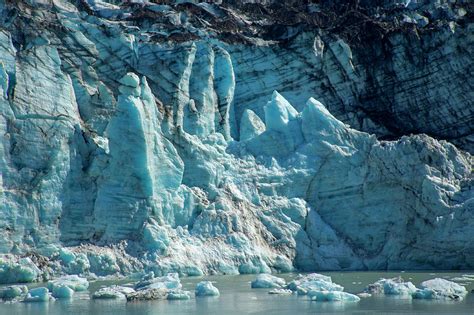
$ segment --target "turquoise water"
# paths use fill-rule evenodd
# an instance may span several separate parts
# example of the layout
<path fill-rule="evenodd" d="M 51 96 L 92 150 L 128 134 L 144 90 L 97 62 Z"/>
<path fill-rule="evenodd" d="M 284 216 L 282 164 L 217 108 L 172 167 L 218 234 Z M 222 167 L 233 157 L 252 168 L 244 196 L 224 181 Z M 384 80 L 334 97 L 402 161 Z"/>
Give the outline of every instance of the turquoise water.
<path fill-rule="evenodd" d="M 269 295 L 267 289 L 250 289 L 250 281 L 255 279 L 255 275 L 240 276 L 216 276 L 193 278 L 182 278 L 184 289 L 192 291 L 196 283 L 204 279 L 214 281 L 221 293 L 221 297 L 196 298 L 186 301 L 159 301 L 126 303 L 125 301 L 91 300 L 89 295 L 103 285 L 109 285 L 118 282 L 110 281 L 101 281 L 91 282 L 89 292 L 77 293 L 72 300 L 59 300 L 47 303 L 30 303 L 0 304 L 0 315 L 31 314 L 39 315 L 44 314 L 62 315 L 85 314 L 109 314 L 113 315 L 128 314 L 200 314 L 204 315 L 221 314 L 227 315 L 258 314 L 278 314 L 285 315 L 342 313 L 343 314 L 474 314 L 474 293 L 468 294 L 465 300 L 461 302 L 416 300 L 385 296 L 364 298 L 358 303 L 318 302 L 309 301 L 306 297 Z M 330 272 L 322 274 L 330 275 L 336 283 L 343 285 L 346 291 L 353 293 L 361 292 L 366 285 L 379 279 L 400 276 L 416 285 L 425 280 L 437 277 L 449 279 L 460 277 L 464 274 L 473 274 L 468 272 L 435 272 Z M 467 281 L 457 281 L 464 284 L 470 292 L 474 288 L 474 283 Z M 279 275 L 289 280 L 293 279 L 297 274 Z"/>

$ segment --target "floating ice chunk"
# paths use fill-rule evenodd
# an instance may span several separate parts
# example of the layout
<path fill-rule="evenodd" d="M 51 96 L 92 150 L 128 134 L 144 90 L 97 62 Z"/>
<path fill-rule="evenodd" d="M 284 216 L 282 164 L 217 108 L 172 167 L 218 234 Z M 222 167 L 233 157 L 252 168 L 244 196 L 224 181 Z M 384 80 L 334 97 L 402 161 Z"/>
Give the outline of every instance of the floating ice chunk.
<path fill-rule="evenodd" d="M 462 300 L 468 292 L 465 287 L 458 284 L 454 282 L 439 278 L 428 280 L 421 283 L 420 287 L 421 289 L 413 293 L 413 298 L 418 299 L 441 299 Z"/>
<path fill-rule="evenodd" d="M 55 288 L 55 287 L 66 286 L 73 290 L 74 291 L 85 291 L 88 289 L 89 283 L 86 278 L 82 278 L 76 275 L 67 275 L 69 276 L 64 276 L 48 282 L 48 287 L 51 292 L 53 292 Z"/>
<path fill-rule="evenodd" d="M 154 273 L 150 271 L 150 273 L 144 276 L 135 286 L 135 290 L 156 289 L 163 289 L 172 290 L 181 289 L 182 287 L 179 277 L 178 273 L 169 273 L 168 275 L 161 277 L 154 277 Z"/>
<path fill-rule="evenodd" d="M 419 289 L 411 295 L 415 299 L 429 299 L 427 300 L 441 299 L 438 296 L 436 291 L 429 289 Z"/>
<path fill-rule="evenodd" d="M 246 109 L 243 114 L 241 119 L 240 126 L 240 140 L 243 141 L 254 138 L 262 133 L 266 130 L 266 127 L 262 120 L 250 109 Z"/>
<path fill-rule="evenodd" d="M 474 281 L 474 275 L 465 274 L 460 277 L 455 277 L 449 280 L 457 282 L 462 282 L 469 281 L 467 282 Z"/>
<path fill-rule="evenodd" d="M 27 295 L 23 301 L 26 302 L 45 302 L 49 301 L 50 297 L 48 288 L 44 287 L 40 287 L 33 289 L 29 290 L 28 294 Z"/>
<path fill-rule="evenodd" d="M 420 287 L 423 289 L 432 289 L 438 291 L 444 291 L 449 293 L 453 293 L 463 295 L 467 294 L 467 292 L 466 288 L 454 282 L 450 281 L 440 278 L 436 278 L 434 279 L 428 280 L 421 283 Z"/>
<path fill-rule="evenodd" d="M 357 296 L 346 292 L 342 292 L 344 288 L 337 284 L 333 283 L 330 277 L 314 273 L 305 276 L 301 275 L 287 285 L 288 289 L 298 292 L 299 295 L 308 295 L 311 300 L 322 301 L 331 301 L 356 302 L 361 299 Z"/>
<path fill-rule="evenodd" d="M 278 288 L 274 289 L 268 292 L 269 294 L 280 295 L 289 295 L 293 294 L 293 291 L 288 289 L 285 289 Z"/>
<path fill-rule="evenodd" d="M 23 285 L 13 285 L 15 286 L 11 286 L 0 288 L 0 298 L 3 299 L 13 299 L 19 296 L 26 294 L 28 290 L 27 286 Z"/>
<path fill-rule="evenodd" d="M 410 282 L 406 282 L 398 283 L 390 281 L 386 281 L 384 285 L 384 293 L 388 295 L 410 295 L 416 291 L 416 287 Z"/>
<path fill-rule="evenodd" d="M 279 288 L 284 287 L 286 283 L 284 279 L 267 274 L 259 274 L 255 280 L 251 282 L 251 288 Z"/>
<path fill-rule="evenodd" d="M 75 291 L 68 286 L 66 285 L 58 285 L 53 287 L 52 294 L 53 297 L 61 299 L 62 298 L 70 298 L 73 296 L 74 292 Z"/>
<path fill-rule="evenodd" d="M 367 287 L 366 290 L 369 293 L 375 294 L 398 295 L 410 295 L 416 291 L 416 287 L 410 282 L 404 282 L 402 278 L 398 277 L 399 278 L 385 279 L 381 279 Z"/>
<path fill-rule="evenodd" d="M 190 292 L 188 291 L 177 290 L 173 290 L 169 292 L 168 291 L 167 299 L 170 300 L 186 300 L 190 299 Z"/>
<path fill-rule="evenodd" d="M 337 291 L 324 291 L 312 290 L 308 292 L 308 296 L 311 300 L 318 301 L 330 301 L 351 302 L 356 302 L 360 301 L 360 298 L 356 295 L 345 292 Z"/>
<path fill-rule="evenodd" d="M 375 294 L 398 295 L 410 295 L 417 290 L 413 283 L 409 282 L 404 282 L 403 278 L 399 277 L 390 279 L 381 279 L 374 283 L 367 286 L 368 287 L 364 290 L 368 293 Z"/>
<path fill-rule="evenodd" d="M 361 298 L 367 298 L 372 296 L 372 294 L 365 292 L 360 292 L 362 293 L 358 293 L 357 296 Z"/>
<path fill-rule="evenodd" d="M 213 285 L 210 281 L 200 281 L 196 286 L 195 291 L 195 295 L 198 296 L 218 296 L 220 295 L 219 290 L 215 287 Z"/>
<path fill-rule="evenodd" d="M 93 299 L 126 299 L 126 295 L 134 293 L 136 291 L 132 288 L 127 287 L 112 285 L 114 286 L 106 287 L 102 288 L 95 292 L 92 296 Z"/>
<path fill-rule="evenodd" d="M 127 301 L 151 300 L 163 300 L 167 298 L 168 294 L 168 290 L 163 288 L 159 288 L 161 289 L 146 289 L 134 292 L 134 293 L 127 294 L 126 299 L 127 297 Z"/>
<path fill-rule="evenodd" d="M 331 277 L 330 277 L 315 273 L 306 275 L 305 276 L 301 275 L 296 279 L 290 282 L 287 286 L 287 288 L 293 291 L 297 291 L 299 295 L 304 295 L 311 291 L 343 291 L 343 287 L 337 284 L 333 283 Z"/>
<path fill-rule="evenodd" d="M 118 291 L 108 288 L 102 288 L 92 294 L 92 298 L 95 299 L 126 299 L 126 295 L 125 295 Z"/>
<path fill-rule="evenodd" d="M 384 294 L 389 295 L 406 295 L 408 296 L 412 294 L 412 293 L 417 290 L 411 282 L 405 283 L 398 283 L 392 282 L 389 280 L 383 284 L 383 290 Z"/>

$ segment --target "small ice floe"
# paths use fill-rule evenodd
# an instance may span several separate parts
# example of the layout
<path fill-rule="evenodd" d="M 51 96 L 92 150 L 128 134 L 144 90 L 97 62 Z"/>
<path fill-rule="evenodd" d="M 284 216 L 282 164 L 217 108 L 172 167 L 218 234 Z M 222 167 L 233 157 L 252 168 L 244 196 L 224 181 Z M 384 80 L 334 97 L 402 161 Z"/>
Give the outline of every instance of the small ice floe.
<path fill-rule="evenodd" d="M 123 286 L 112 285 L 114 286 L 105 287 L 101 288 L 92 295 L 93 300 L 94 299 L 126 299 L 126 295 L 134 293 L 136 291 L 132 288 Z"/>
<path fill-rule="evenodd" d="M 280 288 L 284 287 L 286 283 L 284 279 L 268 274 L 259 274 L 255 280 L 251 282 L 251 288 Z"/>
<path fill-rule="evenodd" d="M 145 300 L 143 301 L 152 300 L 163 300 L 167 299 L 168 294 L 169 290 L 162 288 L 158 289 L 148 288 L 150 289 L 145 289 L 134 292 L 126 295 L 127 301 L 140 301 Z"/>
<path fill-rule="evenodd" d="M 367 293 L 379 295 L 381 294 L 390 295 L 397 295 L 410 297 L 417 290 L 415 286 L 412 282 L 404 282 L 403 278 L 399 277 L 389 279 L 381 279 L 376 282 L 372 284 L 368 285 L 364 291 Z"/>
<path fill-rule="evenodd" d="M 345 292 L 339 291 L 314 291 L 312 290 L 308 292 L 308 296 L 311 300 L 316 301 L 328 301 L 349 302 L 356 302 L 360 301 L 360 298 L 356 295 Z"/>
<path fill-rule="evenodd" d="M 299 295 L 306 295 L 309 290 L 330 291 L 343 291 L 343 287 L 337 284 L 333 283 L 331 277 L 330 277 L 315 273 L 305 275 L 300 275 L 294 280 L 287 284 L 287 288 L 293 291 L 297 291 Z"/>
<path fill-rule="evenodd" d="M 37 287 L 39 288 L 32 289 L 30 290 L 23 301 L 24 302 L 48 302 L 51 298 L 48 288 L 44 287 Z"/>
<path fill-rule="evenodd" d="M 165 289 L 172 290 L 181 289 L 182 285 L 180 281 L 178 273 L 170 273 L 165 276 L 161 277 L 155 277 L 153 272 L 151 272 L 144 276 L 135 286 L 135 290 L 152 289 Z"/>
<path fill-rule="evenodd" d="M 460 282 L 469 282 L 474 281 L 474 275 L 465 274 L 460 277 L 455 277 L 450 279 L 451 281 Z"/>
<path fill-rule="evenodd" d="M 181 282 L 177 273 L 169 273 L 168 275 L 161 277 L 155 277 L 154 273 L 152 272 L 143 277 L 135 286 L 134 288 L 137 292 L 123 292 L 128 300 L 126 301 L 151 300 L 160 300 L 164 299 L 173 300 L 184 300 L 190 298 L 190 293 L 187 291 L 183 291 Z"/>
<path fill-rule="evenodd" d="M 413 294 L 413 298 L 418 299 L 427 299 L 438 300 L 442 299 L 455 300 L 461 301 L 466 295 L 468 293 L 465 287 L 458 284 L 454 282 L 439 278 L 434 279 L 428 280 L 421 283 L 420 288 Z"/>
<path fill-rule="evenodd" d="M 86 278 L 82 278 L 76 275 L 67 275 L 69 276 L 65 276 L 49 281 L 48 283 L 48 287 L 51 292 L 53 292 L 54 291 L 56 287 L 64 287 L 64 286 L 68 287 L 74 291 L 78 292 L 81 291 L 85 291 L 89 288 L 89 283 L 87 279 Z"/>
<path fill-rule="evenodd" d="M 368 286 L 365 290 L 365 292 L 373 294 L 380 294 L 404 296 L 416 299 L 421 299 L 438 300 L 442 299 L 457 300 L 462 300 L 467 293 L 467 291 L 465 287 L 457 283 L 440 278 L 437 278 L 425 281 L 420 284 L 420 288 L 416 288 L 411 282 L 404 282 L 402 278 L 398 277 L 399 278 L 387 279 L 382 279 Z"/>
<path fill-rule="evenodd" d="M 293 294 L 293 291 L 288 289 L 287 289 L 276 288 L 268 292 L 269 294 L 278 295 L 289 295 Z"/>
<path fill-rule="evenodd" d="M 55 287 L 54 285 L 52 292 L 52 296 L 55 298 L 61 299 L 66 298 L 70 298 L 73 296 L 74 292 L 75 291 L 68 286 L 66 285 L 56 285 Z"/>
<path fill-rule="evenodd" d="M 350 302 L 357 302 L 361 300 L 358 296 L 345 292 L 343 292 L 344 288 L 336 283 L 333 283 L 331 277 L 326 276 L 314 273 L 305 276 L 301 275 L 296 279 L 290 282 L 285 288 L 298 293 L 298 295 L 307 295 L 312 301 L 327 301 Z"/>
<path fill-rule="evenodd" d="M 205 296 L 219 296 L 220 294 L 219 290 L 215 287 L 213 285 L 210 281 L 200 281 L 196 286 L 195 291 L 195 295 L 200 297 Z"/>
<path fill-rule="evenodd" d="M 26 285 L 11 285 L 13 286 L 9 286 L 1 288 L 0 289 L 0 299 L 7 300 L 12 300 L 27 294 L 28 293 L 28 289 Z"/>
<path fill-rule="evenodd" d="M 372 294 L 366 292 L 363 292 L 356 294 L 358 297 L 363 298 L 368 298 L 372 296 Z"/>
<path fill-rule="evenodd" d="M 190 293 L 189 291 L 177 290 L 171 290 L 173 291 L 169 291 L 168 294 L 167 299 L 170 300 L 188 300 L 191 298 Z"/>

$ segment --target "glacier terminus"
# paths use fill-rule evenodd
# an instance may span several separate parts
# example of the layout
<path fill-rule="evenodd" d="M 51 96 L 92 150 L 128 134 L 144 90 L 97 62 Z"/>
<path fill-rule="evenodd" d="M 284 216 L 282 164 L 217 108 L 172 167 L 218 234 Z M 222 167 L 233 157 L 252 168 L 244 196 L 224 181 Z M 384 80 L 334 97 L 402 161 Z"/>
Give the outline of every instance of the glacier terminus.
<path fill-rule="evenodd" d="M 299 15 L 274 18 L 291 20 L 287 24 L 268 21 L 267 13 L 251 8 L 279 6 L 271 1 L 224 1 L 220 4 L 194 1 L 133 1 L 119 6 L 120 1 L 0 0 L 0 284 L 43 281 L 59 276 L 99 276 L 146 274 L 159 277 L 248 274 L 322 271 L 474 269 L 474 196 L 473 163 L 474 141 L 473 8 L 458 1 L 407 1 L 359 1 L 366 11 L 359 19 L 374 18 L 376 27 L 394 27 L 382 37 L 359 38 L 337 24 L 319 28 L 303 27 L 311 15 L 314 23 L 331 23 L 324 4 L 306 4 Z M 308 290 L 315 299 L 359 301 L 359 297 L 339 290 L 335 293 Z M 120 286 L 102 290 L 97 297 L 123 297 L 130 292 Z M 280 280 L 262 276 L 260 285 L 289 293 Z M 213 283 L 200 283 L 195 295 L 220 295 Z M 53 294 L 72 297 L 77 288 L 60 282 Z M 189 299 L 191 295 L 178 284 L 168 299 Z M 444 284 L 439 281 L 417 290 L 419 297 L 433 296 L 430 285 Z M 38 288 L 29 299 L 47 300 L 47 289 Z M 385 3 L 383 15 L 372 7 L 375 2 Z M 22 288 L 9 288 L 8 294 L 22 294 Z M 163 288 L 155 287 L 153 292 L 157 297 Z"/>

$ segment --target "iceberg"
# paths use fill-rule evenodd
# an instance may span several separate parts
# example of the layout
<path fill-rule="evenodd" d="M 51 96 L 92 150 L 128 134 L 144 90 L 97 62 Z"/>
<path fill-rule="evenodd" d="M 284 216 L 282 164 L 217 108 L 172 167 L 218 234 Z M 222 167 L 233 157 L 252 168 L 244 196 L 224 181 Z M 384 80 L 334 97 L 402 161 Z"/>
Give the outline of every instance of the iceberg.
<path fill-rule="evenodd" d="M 40 287 L 29 290 L 26 296 L 23 301 L 24 302 L 48 302 L 51 298 L 48 288 L 44 287 Z"/>
<path fill-rule="evenodd" d="M 310 291 L 343 291 L 345 288 L 337 284 L 333 283 L 331 277 L 315 273 L 305 275 L 300 275 L 294 280 L 287 284 L 287 288 L 293 291 L 297 291 L 299 295 L 306 295 Z"/>
<path fill-rule="evenodd" d="M 74 292 L 73 288 L 72 290 L 68 285 L 62 284 L 57 285 L 53 286 L 52 292 L 52 296 L 55 298 L 61 299 L 62 298 L 70 298 L 73 296 Z"/>
<path fill-rule="evenodd" d="M 157 289 L 149 288 L 151 289 L 146 289 L 137 291 L 126 295 L 126 299 L 131 302 L 134 301 L 142 301 L 159 300 L 163 300 L 167 299 L 168 294 L 168 290 L 161 288 L 162 289 Z"/>
<path fill-rule="evenodd" d="M 416 290 L 413 294 L 413 298 L 418 299 L 431 299 L 436 300 L 441 299 L 458 300 L 462 300 L 466 296 L 468 292 L 465 287 L 454 282 L 439 278 L 429 280 L 425 281 L 420 284 L 420 289 Z"/>
<path fill-rule="evenodd" d="M 144 276 L 135 286 L 135 290 L 158 289 L 170 289 L 168 290 L 177 289 L 181 289 L 182 285 L 180 281 L 178 273 L 169 273 L 168 275 L 161 277 L 155 277 L 153 272 L 151 272 Z"/>
<path fill-rule="evenodd" d="M 132 288 L 122 286 L 112 285 L 114 286 L 105 287 L 101 288 L 93 293 L 92 298 L 95 299 L 126 299 L 126 296 L 135 292 L 136 291 Z"/>
<path fill-rule="evenodd" d="M 345 292 L 343 292 L 344 288 L 337 284 L 333 283 L 331 277 L 315 273 L 305 275 L 300 275 L 294 280 L 287 285 L 287 288 L 294 292 L 298 292 L 298 295 L 306 295 L 310 300 L 322 302 L 357 302 L 361 299 L 356 295 Z"/>
<path fill-rule="evenodd" d="M 446 280 L 441 278 L 437 278 L 425 281 L 420 284 L 419 288 L 415 287 L 411 282 L 406 282 L 400 277 L 390 279 L 381 279 L 374 283 L 367 286 L 365 290 L 368 294 L 380 294 L 404 296 L 416 299 L 423 299 L 434 300 L 439 299 L 462 300 L 468 292 L 465 287 L 454 282 Z"/>
<path fill-rule="evenodd" d="M 9 300 L 17 298 L 27 294 L 28 292 L 28 287 L 24 285 L 15 285 L 11 286 L 5 287 L 0 288 L 0 299 Z"/>
<path fill-rule="evenodd" d="M 410 296 L 418 290 L 412 282 L 406 282 L 400 277 L 396 278 L 388 279 L 381 279 L 376 282 L 372 284 L 368 285 L 365 291 L 370 294 L 379 294 L 394 295 L 407 296 L 412 297 Z"/>
<path fill-rule="evenodd" d="M 220 294 L 219 290 L 214 286 L 213 286 L 212 282 L 208 281 L 201 281 L 196 285 L 195 292 L 196 297 L 213 296 L 219 296 Z"/>
<path fill-rule="evenodd" d="M 63 287 L 67 287 L 76 292 L 82 291 L 86 291 L 89 287 L 89 283 L 86 278 L 82 278 L 76 275 L 68 275 L 52 280 L 48 282 L 48 287 L 51 292 L 55 292 L 55 288 L 59 294 L 62 294 L 58 292 L 69 292 Z"/>
<path fill-rule="evenodd" d="M 356 295 L 345 292 L 337 291 L 319 291 L 311 290 L 308 292 L 308 296 L 312 301 L 325 302 L 356 302 L 360 301 L 360 298 Z"/>
<path fill-rule="evenodd" d="M 145 274 L 139 282 L 135 284 L 134 289 L 128 289 L 129 291 L 123 291 L 126 289 L 110 288 L 104 288 L 104 294 L 110 294 L 110 290 L 125 295 L 128 301 L 141 300 L 153 300 L 157 299 L 180 300 L 185 300 L 190 299 L 190 292 L 182 290 L 182 285 L 178 273 L 170 273 L 165 276 L 159 277 L 155 277 L 153 270 L 151 273 Z M 98 294 L 101 293 L 99 289 Z"/>
<path fill-rule="evenodd" d="M 267 274 L 259 274 L 255 280 L 251 282 L 251 288 L 280 288 L 284 287 L 286 283 L 284 279 L 274 276 Z"/>
<path fill-rule="evenodd" d="M 189 300 L 191 297 L 191 295 L 189 291 L 175 290 L 171 290 L 173 291 L 169 291 L 167 297 L 168 300 Z"/>

